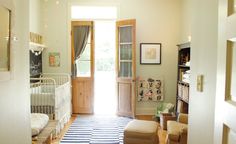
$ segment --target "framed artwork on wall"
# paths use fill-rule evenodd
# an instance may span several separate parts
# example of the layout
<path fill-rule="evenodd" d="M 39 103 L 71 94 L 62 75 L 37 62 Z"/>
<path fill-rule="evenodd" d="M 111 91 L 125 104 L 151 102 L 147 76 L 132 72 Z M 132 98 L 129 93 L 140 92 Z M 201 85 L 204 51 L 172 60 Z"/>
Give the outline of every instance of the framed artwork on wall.
<path fill-rule="evenodd" d="M 140 64 L 153 64 L 157 65 L 161 64 L 161 43 L 140 43 Z"/>
<path fill-rule="evenodd" d="M 52 67 L 59 67 L 60 65 L 60 53 L 58 52 L 50 52 L 49 55 L 49 66 Z"/>

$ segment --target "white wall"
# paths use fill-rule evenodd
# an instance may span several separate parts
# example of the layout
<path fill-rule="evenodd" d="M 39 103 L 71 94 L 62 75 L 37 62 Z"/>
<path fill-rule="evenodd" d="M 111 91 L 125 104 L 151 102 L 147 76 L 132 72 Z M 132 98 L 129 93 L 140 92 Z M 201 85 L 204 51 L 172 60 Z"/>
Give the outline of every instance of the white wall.
<path fill-rule="evenodd" d="M 180 18 L 181 22 L 180 27 L 180 43 L 184 43 L 189 41 L 189 35 L 191 38 L 191 0 L 183 0 L 179 1 L 181 2 L 181 14 Z"/>
<path fill-rule="evenodd" d="M 41 11 L 43 16 L 42 17 L 43 34 L 44 38 L 44 42 L 47 47 L 43 53 L 43 72 L 50 72 L 54 73 L 65 72 L 69 73 L 70 71 L 70 66 L 68 61 L 70 61 L 70 57 L 68 55 L 68 49 L 70 48 L 67 43 L 68 41 L 69 34 L 67 30 L 68 29 L 67 20 L 67 5 L 68 5 L 66 0 L 60 1 L 58 2 L 60 2 L 57 6 L 56 1 L 57 0 L 49 0 L 47 1 L 41 1 L 42 7 Z M 60 67 L 49 67 L 48 56 L 49 51 L 50 52 L 60 52 Z"/>
<path fill-rule="evenodd" d="M 31 144 L 30 114 L 30 109 L 29 86 L 29 56 L 28 51 L 29 43 L 28 45 L 29 33 L 29 0 L 14 0 L 15 6 L 15 14 L 14 27 L 13 34 L 19 39 L 14 44 L 12 48 L 14 52 L 12 54 L 14 67 L 13 65 L 13 76 L 14 74 L 13 80 L 6 81 L 4 82 L 0 82 L 0 107 L 1 111 L 0 128 L 0 143 L 7 144 Z M 9 2 L 9 0 L 0 0 L 0 2 Z"/>
<path fill-rule="evenodd" d="M 152 77 L 159 77 L 163 79 L 164 83 L 164 91 L 165 101 L 175 103 L 176 91 L 177 69 L 177 48 L 176 46 L 179 42 L 179 37 L 180 15 L 180 4 L 178 1 L 164 0 L 155 0 L 141 1 L 137 2 L 133 0 L 126 1 L 121 1 L 120 8 L 120 19 L 131 18 L 135 18 L 137 23 L 136 31 L 137 41 L 137 52 L 136 56 L 137 60 L 137 75 L 145 78 Z M 139 44 L 143 42 L 152 43 L 162 43 L 162 54 L 161 65 L 141 65 L 139 60 L 140 56 L 140 48 Z M 137 102 L 137 114 L 151 114 L 155 113 L 156 102 Z"/>
<path fill-rule="evenodd" d="M 69 6 L 72 2 L 74 4 L 98 6 L 103 5 L 114 5 L 118 6 L 119 12 L 119 19 L 128 19 L 135 18 L 137 27 L 136 31 L 137 35 L 137 56 L 137 76 L 148 77 L 161 77 L 164 81 L 165 87 L 165 101 L 175 103 L 176 91 L 177 63 L 177 49 L 176 44 L 179 44 L 180 11 L 180 2 L 171 0 L 138 0 L 140 1 L 132 0 L 70 0 L 68 5 L 66 1 L 61 1 L 57 6 L 55 0 L 51 0 L 47 2 L 43 1 L 43 25 L 47 25 L 44 29 L 45 44 L 49 47 L 44 55 L 44 56 L 48 57 L 48 52 L 53 51 L 61 53 L 61 66 L 57 68 L 49 67 L 48 64 L 48 58 L 44 59 L 43 68 L 47 72 L 70 72 L 70 42 L 68 30 L 70 26 L 69 16 Z M 162 43 L 162 65 L 139 65 L 139 45 L 141 42 L 154 43 Z M 154 114 L 156 106 L 156 103 L 137 103 L 137 114 Z"/>
<path fill-rule="evenodd" d="M 191 31 L 192 35 L 191 48 L 191 80 L 189 110 L 189 128 L 188 132 L 189 136 L 188 141 L 189 144 L 213 144 L 214 124 L 215 95 L 216 93 L 216 72 L 217 50 L 217 5 L 218 0 L 206 0 L 202 1 L 196 0 L 191 0 Z M 196 92 L 196 80 L 198 74 L 204 74 L 204 81 L 203 92 Z"/>
<path fill-rule="evenodd" d="M 42 19 L 41 10 L 41 2 L 39 2 L 43 0 L 30 0 L 30 14 L 29 12 L 30 18 L 30 32 L 33 32 L 39 34 L 43 35 L 42 34 L 42 27 L 41 22 L 42 24 L 41 19 Z"/>

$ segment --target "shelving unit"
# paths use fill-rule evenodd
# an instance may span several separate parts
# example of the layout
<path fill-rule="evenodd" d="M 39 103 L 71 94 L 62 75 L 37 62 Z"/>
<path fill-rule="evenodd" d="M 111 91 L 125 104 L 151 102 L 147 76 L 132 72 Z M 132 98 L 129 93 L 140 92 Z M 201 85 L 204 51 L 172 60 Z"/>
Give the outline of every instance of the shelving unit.
<path fill-rule="evenodd" d="M 178 70 L 177 83 L 177 87 L 176 104 L 176 112 L 179 113 L 188 113 L 189 97 L 189 87 L 190 71 L 190 43 L 184 43 L 182 44 L 178 44 L 178 65 L 177 72 Z"/>

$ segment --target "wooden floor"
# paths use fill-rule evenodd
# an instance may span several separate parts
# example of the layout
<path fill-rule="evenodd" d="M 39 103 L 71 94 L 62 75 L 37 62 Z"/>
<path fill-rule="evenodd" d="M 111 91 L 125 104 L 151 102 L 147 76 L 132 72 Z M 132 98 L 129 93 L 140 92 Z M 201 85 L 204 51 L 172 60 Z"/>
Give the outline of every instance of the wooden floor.
<path fill-rule="evenodd" d="M 72 115 L 72 116 L 69 121 L 62 130 L 56 139 L 53 140 L 52 144 L 59 144 L 60 143 L 60 139 L 61 140 L 68 130 L 70 126 L 76 118 L 77 116 L 76 115 Z"/>
<path fill-rule="evenodd" d="M 70 126 L 76 118 L 77 117 L 76 115 L 72 115 L 72 116 L 70 120 L 66 125 L 59 135 L 54 141 L 53 139 L 53 144 L 59 144 L 61 139 L 62 139 L 65 134 L 66 133 Z M 159 144 L 165 144 L 166 132 L 166 131 L 161 129 L 160 126 L 158 128 Z M 141 115 L 137 116 L 136 115 L 136 119 L 145 120 L 153 120 L 153 116 Z"/>

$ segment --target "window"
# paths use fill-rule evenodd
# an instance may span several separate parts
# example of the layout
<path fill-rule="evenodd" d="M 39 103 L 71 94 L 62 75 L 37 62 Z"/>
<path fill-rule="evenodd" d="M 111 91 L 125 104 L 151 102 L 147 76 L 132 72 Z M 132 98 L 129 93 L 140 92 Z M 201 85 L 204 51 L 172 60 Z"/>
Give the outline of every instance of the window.
<path fill-rule="evenodd" d="M 91 75 L 91 35 L 89 35 L 88 40 L 88 42 L 86 46 L 79 59 L 76 60 L 77 70 L 77 77 L 90 77 Z"/>

